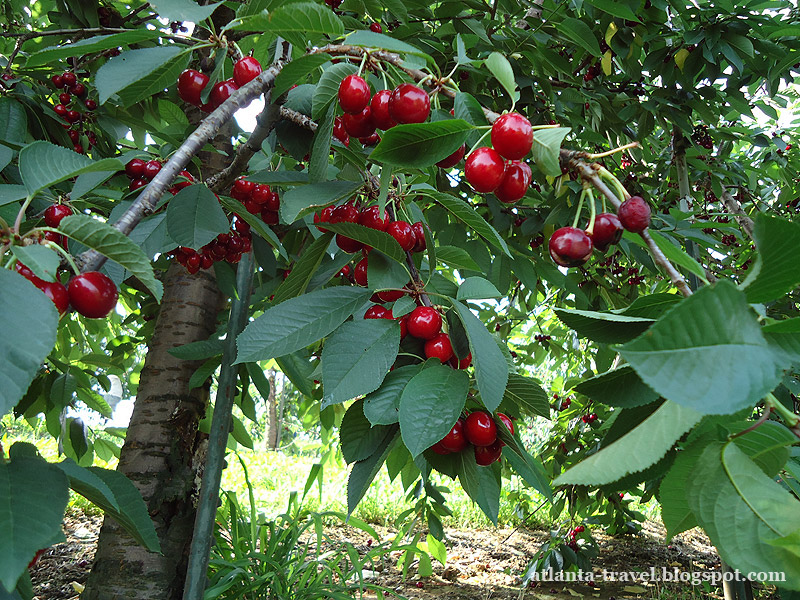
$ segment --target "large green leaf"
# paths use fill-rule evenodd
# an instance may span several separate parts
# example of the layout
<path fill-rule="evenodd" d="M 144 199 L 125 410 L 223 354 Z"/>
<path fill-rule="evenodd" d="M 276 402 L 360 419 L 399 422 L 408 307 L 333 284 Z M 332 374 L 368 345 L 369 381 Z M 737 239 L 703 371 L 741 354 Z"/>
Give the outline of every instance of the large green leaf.
<path fill-rule="evenodd" d="M 455 268 L 481 272 L 481 268 L 467 251 L 459 247 L 446 245 L 447 246 L 439 246 L 435 248 L 437 260 Z"/>
<path fill-rule="evenodd" d="M 407 43 L 384 34 L 376 33 L 365 29 L 355 31 L 347 36 L 347 44 L 349 45 L 387 50 L 398 53 L 415 55 L 426 59 L 429 63 L 434 64 L 433 58 L 428 54 Z"/>
<path fill-rule="evenodd" d="M 640 378 L 664 398 L 706 414 L 731 414 L 756 403 L 776 386 L 782 375 L 784 356 L 771 350 L 743 293 L 728 281 L 721 281 L 713 286 L 706 286 L 668 312 L 640 337 L 620 347 L 619 351 L 636 371 Z"/>
<path fill-rule="evenodd" d="M 800 257 L 795 250 L 800 244 L 800 224 L 788 221 L 782 218 L 759 212 L 754 222 L 753 236 L 758 252 L 757 260 L 742 285 L 746 292 L 748 301 L 752 303 L 765 302 L 777 299 L 793 289 L 800 281 Z"/>
<path fill-rule="evenodd" d="M 69 497 L 67 478 L 58 468 L 39 458 L 21 457 L 6 463 L 0 460 L 0 532 L 0 551 L 4 559 L 0 562 L 0 583 L 9 592 L 13 591 L 20 577 L 38 549 L 49 547 L 62 535 L 61 524 Z"/>
<path fill-rule="evenodd" d="M 235 27 L 267 32 L 284 38 L 299 46 L 304 46 L 308 43 L 314 44 L 319 41 L 325 36 L 338 37 L 344 33 L 344 27 L 340 18 L 330 9 L 323 5 L 310 2 L 294 2 L 279 7 L 270 11 L 266 11 L 245 20 L 242 25 Z"/>
<path fill-rule="evenodd" d="M 680 437 L 701 420 L 702 414 L 696 411 L 671 402 L 665 402 L 660 408 L 642 423 L 620 439 L 585 459 L 559 476 L 554 482 L 555 485 L 575 484 L 580 485 L 602 485 L 614 482 L 627 475 L 641 471 L 656 463 L 664 456 Z"/>
<path fill-rule="evenodd" d="M 654 320 L 645 318 L 628 316 L 620 314 L 581 310 L 554 309 L 557 315 L 561 321 L 581 336 L 602 343 L 619 343 L 628 341 L 638 336 L 653 324 Z"/>
<path fill-rule="evenodd" d="M 131 29 L 130 31 L 106 35 L 95 36 L 74 42 L 58 46 L 48 47 L 29 56 L 26 63 L 26 67 L 36 67 L 50 64 L 57 60 L 78 55 L 83 55 L 104 50 L 135 44 L 160 37 L 162 33 L 157 30 L 139 29 Z M 176 20 L 183 20 L 187 17 L 177 17 Z"/>
<path fill-rule="evenodd" d="M 362 305 L 366 302 L 372 292 L 363 288 L 334 287 L 315 291 L 288 300 L 265 311 L 263 315 L 250 322 L 237 339 L 238 353 L 236 363 L 243 363 L 283 356 L 304 348 L 328 335 L 338 327 Z"/>
<path fill-rule="evenodd" d="M 585 23 L 575 18 L 568 17 L 564 19 L 556 26 L 558 31 L 574 43 L 584 48 L 592 55 L 599 57 L 602 53 L 594 31 Z"/>
<path fill-rule="evenodd" d="M 469 340 L 477 385 L 483 403 L 489 411 L 494 412 L 502 401 L 508 381 L 508 365 L 497 342 L 480 319 L 477 318 L 467 306 L 454 300 L 452 302 L 466 331 Z"/>
<path fill-rule="evenodd" d="M 318 238 L 307 248 L 303 252 L 293 266 L 288 276 L 275 292 L 273 300 L 276 304 L 280 303 L 289 298 L 295 297 L 304 293 L 312 277 L 317 270 L 326 252 L 332 238 L 332 234 L 324 234 Z"/>
<path fill-rule="evenodd" d="M 324 118 L 319 121 L 313 138 L 310 163 L 308 168 L 310 180 L 313 184 L 326 181 L 330 157 L 330 150 L 335 117 L 335 105 L 331 104 Z"/>
<path fill-rule="evenodd" d="M 12 246 L 11 250 L 18 260 L 33 271 L 34 275 L 46 281 L 55 281 L 61 258 L 60 254 L 46 246 L 38 245 L 33 245 L 29 246 Z"/>
<path fill-rule="evenodd" d="M 464 201 L 452 195 L 425 189 L 424 194 L 431 197 L 488 242 L 509 256 L 511 256 L 507 245 L 505 241 L 494 228 L 469 205 Z"/>
<path fill-rule="evenodd" d="M 451 429 L 456 422 L 464 407 L 469 386 L 469 378 L 466 373 L 443 365 L 433 365 L 421 371 L 408 382 L 403 390 L 399 404 L 399 420 L 402 440 L 414 458 L 444 437 Z"/>
<path fill-rule="evenodd" d="M 230 231 L 230 223 L 214 193 L 201 183 L 182 188 L 170 201 L 167 206 L 166 219 L 166 225 L 169 236 L 177 245 L 189 247 L 198 250 L 215 239 L 218 235 Z"/>
<path fill-rule="evenodd" d="M 28 129 L 27 114 L 22 104 L 15 99 L 4 96 L 0 98 L 0 140 L 7 142 L 16 147 L 23 144 L 26 138 Z"/>
<path fill-rule="evenodd" d="M 631 408 L 649 404 L 658 399 L 658 394 L 641 380 L 634 370 L 629 365 L 599 375 L 583 382 L 575 387 L 576 391 L 591 398 L 593 401 L 622 408 Z"/>
<path fill-rule="evenodd" d="M 349 75 L 354 74 L 358 71 L 357 67 L 347 62 L 333 64 L 324 70 L 316 86 L 312 99 L 312 117 L 319 120 L 326 112 L 329 106 L 338 95 L 338 90 L 342 80 Z"/>
<path fill-rule="evenodd" d="M 400 324 L 390 319 L 359 319 L 342 324 L 326 341 L 322 353 L 322 377 L 324 393 L 321 404 L 322 408 L 345 401 L 378 389 L 396 358 L 400 341 Z"/>
<path fill-rule="evenodd" d="M 59 229 L 63 234 L 113 260 L 135 275 L 153 294 L 159 302 L 163 293 L 163 285 L 155 277 L 151 263 L 140 247 L 123 234 L 106 223 L 97 220 L 87 215 L 76 214 L 64 218 L 59 225 Z"/>
<path fill-rule="evenodd" d="M 522 456 L 513 450 L 510 446 L 506 445 L 503 449 L 503 456 L 509 463 L 517 474 L 529 485 L 548 498 L 552 498 L 552 490 L 550 484 L 550 477 L 539 459 L 531 456 L 526 453 Z"/>
<path fill-rule="evenodd" d="M 498 52 L 492 52 L 486 60 L 484 64 L 492 73 L 497 80 L 508 93 L 511 99 L 515 99 L 516 95 L 516 83 L 513 70 L 507 58 Z"/>
<path fill-rule="evenodd" d="M 156 10 L 160 16 L 170 21 L 190 21 L 193 23 L 200 23 L 209 17 L 222 2 L 200 5 L 192 0 L 154 0 L 150 3 Z"/>
<path fill-rule="evenodd" d="M 661 505 L 661 518 L 667 530 L 666 540 L 670 540 L 677 534 L 697 526 L 697 522 L 690 508 L 687 497 L 687 489 L 690 484 L 689 479 L 692 471 L 708 443 L 700 441 L 677 454 L 675 461 L 669 471 L 664 477 L 659 488 L 658 498 Z"/>
<path fill-rule="evenodd" d="M 495 463 L 486 467 L 478 466 L 472 451 L 468 450 L 460 453 L 461 464 L 457 474 L 464 490 L 471 499 L 476 502 L 487 517 L 496 525 L 498 521 L 499 511 L 499 502 L 501 482 L 499 463 Z"/>
<path fill-rule="evenodd" d="M 385 132 L 381 141 L 369 156 L 371 160 L 389 165 L 407 168 L 421 168 L 430 166 L 452 154 L 463 145 L 474 126 L 467 122 L 459 119 L 451 119 L 433 122 L 398 125 Z"/>
<path fill-rule="evenodd" d="M 358 400 L 349 407 L 342 420 L 339 430 L 341 451 L 346 463 L 351 463 L 369 458 L 388 434 L 396 429 L 384 425 L 372 426 L 363 413 L 364 400 Z"/>
<path fill-rule="evenodd" d="M 0 321 L 0 362 L 4 365 L 0 369 L 0 417 L 10 411 L 24 395 L 41 365 L 55 344 L 58 321 L 58 313 L 52 301 L 23 277 L 15 272 L 4 269 L 0 269 Z"/>
<path fill-rule="evenodd" d="M 324 54 L 313 54 L 303 56 L 291 61 L 283 67 L 278 75 L 276 76 L 272 91 L 272 98 L 277 99 L 289 90 L 294 84 L 305 83 L 305 77 L 327 62 L 331 61 L 331 56 Z"/>
<path fill-rule="evenodd" d="M 168 45 L 130 50 L 110 59 L 98 69 L 94 82 L 98 92 L 100 105 L 117 95 L 123 106 L 128 106 L 150 97 L 173 85 L 180 73 L 188 64 L 192 50 L 173 45 Z"/>
<path fill-rule="evenodd" d="M 531 378 L 525 377 L 511 372 L 508 377 L 508 382 L 504 394 L 504 399 L 512 402 L 519 407 L 524 409 L 529 412 L 550 419 L 550 409 L 548 395 L 536 381 Z"/>
<path fill-rule="evenodd" d="M 327 182 L 316 183 L 295 187 L 285 192 L 281 199 L 280 213 L 284 223 L 293 223 L 298 217 L 312 211 L 308 210 L 319 208 L 350 196 L 363 186 L 363 182 L 341 181 L 325 181 Z"/>
<path fill-rule="evenodd" d="M 406 256 L 402 249 L 394 237 L 385 232 L 374 229 L 355 223 L 338 223 L 334 224 L 325 224 L 325 229 L 336 233 L 340 233 L 346 236 L 361 242 L 379 251 L 386 256 L 399 263 L 405 265 L 406 260 Z"/>
<path fill-rule="evenodd" d="M 365 494 L 378 471 L 385 461 L 394 444 L 392 443 L 398 438 L 398 431 L 397 426 L 393 426 L 388 434 L 378 446 L 370 457 L 355 463 L 348 478 L 347 493 L 348 515 L 353 512 Z"/>
<path fill-rule="evenodd" d="M 557 127 L 557 128 L 538 130 L 534 132 L 533 140 L 532 153 L 535 162 L 544 174 L 554 177 L 561 175 L 561 169 L 559 161 L 559 155 L 562 142 L 571 129 L 567 127 Z"/>
<path fill-rule="evenodd" d="M 393 370 L 387 375 L 378 389 L 366 395 L 364 399 L 363 410 L 365 417 L 374 425 L 390 425 L 399 421 L 399 415 L 398 411 L 400 398 L 404 389 L 408 383 L 420 370 L 420 365 L 407 365 Z"/>

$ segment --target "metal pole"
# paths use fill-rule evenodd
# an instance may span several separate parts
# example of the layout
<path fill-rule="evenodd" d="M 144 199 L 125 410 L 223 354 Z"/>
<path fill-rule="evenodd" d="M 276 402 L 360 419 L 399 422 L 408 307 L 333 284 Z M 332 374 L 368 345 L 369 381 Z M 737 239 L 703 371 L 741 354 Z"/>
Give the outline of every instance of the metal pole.
<path fill-rule="evenodd" d="M 236 283 L 237 297 L 233 298 L 213 414 L 206 461 L 201 485 L 184 591 L 183 600 L 202 600 L 205 589 L 221 479 L 231 421 L 237 371 L 232 364 L 236 354 L 236 338 L 247 322 L 254 269 L 253 254 L 249 252 L 243 255 L 238 265 Z"/>

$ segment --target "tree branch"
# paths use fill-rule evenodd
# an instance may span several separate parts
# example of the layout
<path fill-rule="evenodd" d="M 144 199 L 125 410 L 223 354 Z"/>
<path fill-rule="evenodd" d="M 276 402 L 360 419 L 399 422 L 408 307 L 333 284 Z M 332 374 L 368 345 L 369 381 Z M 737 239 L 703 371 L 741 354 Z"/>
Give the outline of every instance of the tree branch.
<path fill-rule="evenodd" d="M 754 223 L 752 219 L 746 214 L 738 200 L 726 190 L 721 196 L 721 200 L 728 211 L 733 214 L 737 222 L 750 238 L 753 239 L 753 231 Z"/>

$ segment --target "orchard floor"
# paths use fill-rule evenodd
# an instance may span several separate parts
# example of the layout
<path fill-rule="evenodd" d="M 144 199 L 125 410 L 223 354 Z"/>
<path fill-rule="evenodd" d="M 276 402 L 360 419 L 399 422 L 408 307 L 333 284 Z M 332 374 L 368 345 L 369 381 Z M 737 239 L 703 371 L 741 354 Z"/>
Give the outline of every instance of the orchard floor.
<path fill-rule="evenodd" d="M 519 577 L 529 560 L 547 537 L 546 532 L 508 529 L 490 530 L 446 530 L 450 541 L 446 568 L 434 561 L 434 576 L 421 579 L 412 572 L 404 582 L 391 561 L 372 581 L 393 590 L 409 600 L 483 600 L 597 598 L 602 600 L 640 599 L 677 600 L 722 598 L 720 589 L 705 590 L 686 584 L 664 588 L 659 584 L 609 582 L 597 583 L 593 589 L 584 583 L 541 583 L 520 593 Z M 678 567 L 681 571 L 719 571 L 718 558 L 707 537 L 697 530 L 686 532 L 667 545 L 664 540 L 664 529 L 660 524 L 649 522 L 639 534 L 622 538 L 612 538 L 596 533 L 601 552 L 594 564 L 595 571 L 646 571 L 652 566 L 657 569 Z M 36 600 L 77 600 L 90 570 L 102 518 L 71 510 L 63 523 L 67 541 L 49 549 L 32 571 Z M 336 527 L 327 532 L 332 539 L 349 542 L 366 551 L 369 536 L 349 527 Z M 377 527 L 380 533 L 390 540 L 392 531 Z M 758 598 L 765 600 L 773 596 L 763 589 Z"/>

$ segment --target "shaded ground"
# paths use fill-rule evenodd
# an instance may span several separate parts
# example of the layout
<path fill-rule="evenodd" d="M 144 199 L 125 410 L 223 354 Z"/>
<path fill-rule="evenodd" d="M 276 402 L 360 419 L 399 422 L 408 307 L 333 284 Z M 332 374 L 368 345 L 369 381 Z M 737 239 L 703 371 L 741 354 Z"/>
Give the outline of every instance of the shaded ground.
<path fill-rule="evenodd" d="M 520 590 L 520 576 L 531 558 L 548 536 L 546 532 L 508 529 L 490 530 L 447 530 L 450 543 L 446 569 L 434 561 L 434 576 L 418 579 L 413 569 L 405 582 L 390 560 L 373 581 L 394 590 L 410 600 L 484 600 L 592 598 L 609 599 L 645 599 L 722 598 L 719 590 L 705 591 L 686 585 L 662 589 L 661 584 L 599 583 L 593 588 L 583 583 L 541 583 L 534 589 Z M 596 571 L 645 571 L 650 568 L 678 568 L 682 571 L 719 571 L 718 558 L 706 536 L 696 530 L 680 535 L 669 546 L 664 542 L 664 527 L 651 522 L 636 536 L 613 539 L 601 534 L 595 536 L 600 546 L 600 555 L 594 565 Z M 37 600 L 77 599 L 90 570 L 102 518 L 75 511 L 67 514 L 64 524 L 67 541 L 50 548 L 31 571 Z M 368 549 L 369 535 L 348 527 L 336 527 L 326 532 L 333 540 L 348 541 L 364 551 Z M 388 529 L 375 528 L 388 539 L 394 534 Z M 760 598 L 770 598 L 765 592 Z"/>

